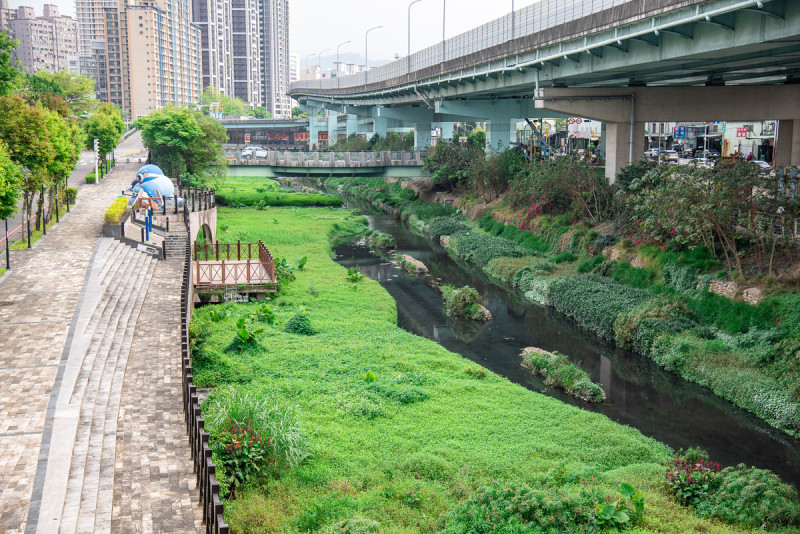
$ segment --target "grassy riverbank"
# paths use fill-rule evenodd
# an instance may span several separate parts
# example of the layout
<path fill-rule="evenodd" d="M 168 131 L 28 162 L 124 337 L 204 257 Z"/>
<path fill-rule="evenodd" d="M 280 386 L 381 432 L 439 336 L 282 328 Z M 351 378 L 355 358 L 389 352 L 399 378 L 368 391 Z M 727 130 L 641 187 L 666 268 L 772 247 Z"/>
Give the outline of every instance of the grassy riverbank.
<path fill-rule="evenodd" d="M 683 250 L 677 247 L 616 246 L 617 259 L 606 258 L 601 252 L 620 240 L 608 226 L 598 230 L 583 224 L 569 225 L 569 216 L 539 216 L 525 224 L 535 232 L 521 230 L 502 221 L 513 221 L 518 215 L 502 204 L 491 214 L 470 222 L 456 215 L 454 208 L 420 202 L 411 190 L 376 179 L 334 178 L 324 180 L 324 186 L 396 210 L 412 227 L 438 241 L 441 236 L 448 236 L 446 249 L 455 258 L 517 292 L 531 303 L 550 305 L 594 333 L 644 355 L 687 380 L 710 388 L 714 393 L 757 415 L 769 424 L 795 437 L 800 436 L 800 336 L 800 294 L 784 290 L 775 290 L 756 306 L 707 292 L 709 285 L 722 277 L 718 262 L 703 249 Z"/>
<path fill-rule="evenodd" d="M 332 195 L 302 193 L 281 189 L 279 182 L 268 178 L 250 177 L 227 177 L 216 190 L 216 199 L 218 204 L 225 206 L 244 206 L 255 207 L 276 206 L 342 206 L 342 200 Z"/>
<path fill-rule="evenodd" d="M 430 342 L 397 328 L 395 303 L 376 281 L 349 281 L 345 270 L 330 259 L 330 239 L 364 230 L 363 219 L 341 209 L 270 207 L 267 211 L 219 209 L 219 241 L 265 241 L 276 258 L 308 258 L 307 264 L 269 305 L 276 319 L 246 347 L 236 341 L 238 320 L 259 309 L 260 303 L 215 305 L 198 309 L 192 322 L 194 379 L 202 387 L 229 385 L 258 397 L 273 397 L 297 407 L 298 418 L 309 434 L 313 456 L 295 468 L 283 467 L 247 482 L 225 511 L 235 532 L 449 532 L 463 532 L 465 512 L 450 514 L 481 486 L 506 482 L 531 485 L 549 497 L 545 515 L 552 514 L 554 532 L 573 503 L 577 512 L 587 512 L 585 484 L 594 478 L 600 495 L 619 495 L 620 484 L 627 483 L 644 492 L 647 502 L 643 520 L 629 532 L 745 532 L 737 527 L 699 519 L 664 492 L 662 463 L 670 458 L 669 449 L 633 429 L 517 386 Z M 306 336 L 284 332 L 284 327 L 297 313 L 306 314 L 316 335 Z"/>

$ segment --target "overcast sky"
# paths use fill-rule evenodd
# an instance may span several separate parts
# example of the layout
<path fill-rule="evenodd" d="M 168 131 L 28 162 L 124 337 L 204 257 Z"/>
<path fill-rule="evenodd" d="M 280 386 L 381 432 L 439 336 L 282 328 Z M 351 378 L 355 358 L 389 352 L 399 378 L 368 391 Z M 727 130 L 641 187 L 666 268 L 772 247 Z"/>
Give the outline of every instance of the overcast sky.
<path fill-rule="evenodd" d="M 365 51 L 365 32 L 371 27 L 384 26 L 369 33 L 369 50 L 370 64 L 378 60 L 393 60 L 396 53 L 403 57 L 407 54 L 408 30 L 408 7 L 412 0 L 290 0 L 290 52 L 299 56 L 302 67 L 318 64 L 317 54 L 329 48 L 322 56 L 323 68 L 335 59 L 337 45 L 347 41 L 352 41 L 339 47 L 341 54 L 350 56 L 349 61 L 356 55 L 362 59 Z M 448 38 L 502 16 L 511 11 L 512 0 L 421 0 L 411 8 L 411 53 L 441 41 L 443 1 L 447 7 L 445 33 Z M 37 15 L 41 15 L 43 3 L 55 3 L 64 15 L 74 16 L 74 0 L 9 0 L 10 8 L 22 5 L 35 7 Z M 515 10 L 538 0 L 513 0 Z"/>

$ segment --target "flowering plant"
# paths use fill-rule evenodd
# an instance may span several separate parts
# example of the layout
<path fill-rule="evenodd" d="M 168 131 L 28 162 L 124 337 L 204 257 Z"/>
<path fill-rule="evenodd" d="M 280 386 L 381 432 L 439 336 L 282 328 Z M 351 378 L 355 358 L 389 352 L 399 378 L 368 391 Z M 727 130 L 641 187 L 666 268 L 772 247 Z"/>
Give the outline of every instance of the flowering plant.
<path fill-rule="evenodd" d="M 680 453 L 674 457 L 673 461 L 668 464 L 665 475 L 665 485 L 682 505 L 695 506 L 707 499 L 711 492 L 711 484 L 720 469 L 720 465 L 709 460 L 707 455 L 704 451 L 690 449 L 684 454 Z"/>
<path fill-rule="evenodd" d="M 242 424 L 230 419 L 212 442 L 220 464 L 227 476 L 231 499 L 235 498 L 235 491 L 253 477 L 263 473 L 271 461 L 269 454 L 271 445 L 271 438 L 260 436 L 254 431 L 253 422 L 246 417 Z"/>

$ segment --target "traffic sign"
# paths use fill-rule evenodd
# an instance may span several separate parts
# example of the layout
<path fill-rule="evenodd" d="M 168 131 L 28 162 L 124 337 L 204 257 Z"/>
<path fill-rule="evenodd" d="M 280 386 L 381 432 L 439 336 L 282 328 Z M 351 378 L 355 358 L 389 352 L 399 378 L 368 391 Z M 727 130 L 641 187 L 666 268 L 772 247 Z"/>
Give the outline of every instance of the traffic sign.
<path fill-rule="evenodd" d="M 727 122 L 722 122 L 722 132 L 724 133 L 726 132 Z"/>
<path fill-rule="evenodd" d="M 675 126 L 673 132 L 673 138 L 676 139 L 684 139 L 686 136 L 686 126 Z"/>

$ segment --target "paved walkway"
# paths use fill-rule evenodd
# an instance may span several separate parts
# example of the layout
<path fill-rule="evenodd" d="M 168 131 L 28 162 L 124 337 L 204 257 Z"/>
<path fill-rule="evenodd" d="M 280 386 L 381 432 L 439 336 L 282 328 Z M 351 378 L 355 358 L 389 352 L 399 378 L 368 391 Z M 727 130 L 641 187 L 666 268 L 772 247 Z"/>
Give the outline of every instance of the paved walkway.
<path fill-rule="evenodd" d="M 100 237 L 103 214 L 121 189 L 129 184 L 138 164 L 120 165 L 100 184 L 82 187 L 72 211 L 29 251 L 12 251 L 12 270 L 0 280 L 0 382 L 5 386 L 0 389 L 0 532 L 201 532 L 201 516 L 183 423 L 179 368 L 179 290 L 182 265 L 178 260 L 159 261 L 110 239 Z"/>

